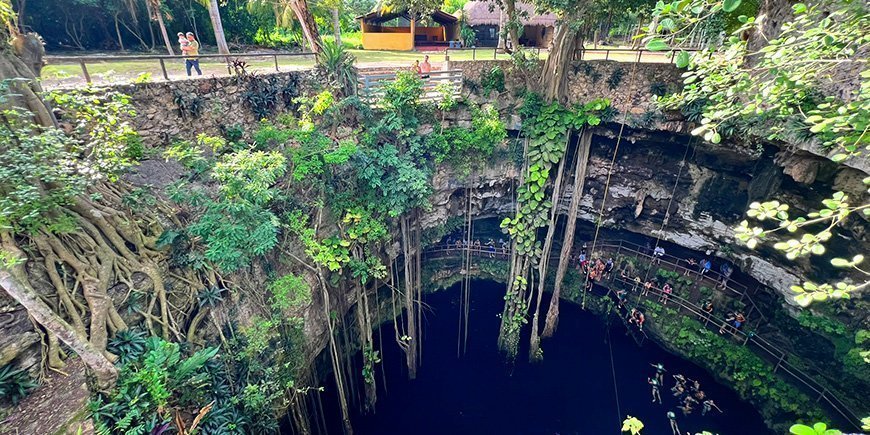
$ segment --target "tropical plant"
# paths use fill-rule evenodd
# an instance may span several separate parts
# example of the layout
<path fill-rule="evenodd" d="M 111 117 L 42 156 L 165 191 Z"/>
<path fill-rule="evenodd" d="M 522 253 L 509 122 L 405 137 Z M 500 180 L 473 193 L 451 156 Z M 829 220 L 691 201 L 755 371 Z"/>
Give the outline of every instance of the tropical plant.
<path fill-rule="evenodd" d="M 324 41 L 322 48 L 315 56 L 318 68 L 325 74 L 328 82 L 343 96 L 356 95 L 357 75 L 357 71 L 354 65 L 356 59 L 343 45 L 328 41 Z"/>
<path fill-rule="evenodd" d="M 8 364 L 0 368 L 0 397 L 10 401 L 13 405 L 18 403 L 22 399 L 34 388 L 39 384 L 30 377 L 26 370 L 20 369 L 15 369 L 12 364 Z"/>
<path fill-rule="evenodd" d="M 635 417 L 628 415 L 624 421 L 621 430 L 623 432 L 629 432 L 633 435 L 640 435 L 644 425 L 640 420 Z"/>
<path fill-rule="evenodd" d="M 841 431 L 834 429 L 828 429 L 826 424 L 820 422 L 813 425 L 814 426 L 809 426 L 802 424 L 796 424 L 790 427 L 790 434 L 795 435 L 842 435 Z"/>

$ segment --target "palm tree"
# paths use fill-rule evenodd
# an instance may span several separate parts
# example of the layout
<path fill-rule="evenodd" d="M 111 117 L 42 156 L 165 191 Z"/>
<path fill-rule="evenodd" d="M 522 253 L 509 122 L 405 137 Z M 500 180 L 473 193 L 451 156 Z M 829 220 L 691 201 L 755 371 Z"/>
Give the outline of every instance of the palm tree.
<path fill-rule="evenodd" d="M 306 0 L 285 0 L 288 2 L 288 6 L 293 10 L 302 28 L 303 33 L 309 45 L 312 52 L 317 53 L 321 51 L 321 41 L 317 26 L 313 16 L 307 4 Z"/>
<path fill-rule="evenodd" d="M 169 55 L 174 55 L 173 46 L 168 34 L 164 21 L 162 7 L 162 0 L 149 0 L 145 3 L 149 10 L 152 20 L 157 21 L 162 37 Z"/>
<path fill-rule="evenodd" d="M 209 16 L 213 27 L 216 43 L 220 54 L 229 54 L 229 50 L 226 41 L 220 15 L 218 1 L 216 0 L 200 0 L 202 5 L 208 8 L 209 12 Z"/>

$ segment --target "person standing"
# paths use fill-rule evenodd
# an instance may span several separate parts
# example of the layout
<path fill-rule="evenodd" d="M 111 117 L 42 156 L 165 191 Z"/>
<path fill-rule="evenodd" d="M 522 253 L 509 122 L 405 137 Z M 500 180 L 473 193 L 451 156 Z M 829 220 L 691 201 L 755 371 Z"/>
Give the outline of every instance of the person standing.
<path fill-rule="evenodd" d="M 681 433 L 676 420 L 676 415 L 674 412 L 670 411 L 666 414 L 669 421 L 671 430 L 673 435 L 681 435 Z"/>
<path fill-rule="evenodd" d="M 432 66 L 429 61 L 429 56 L 425 54 L 423 62 L 420 65 L 419 69 L 420 69 L 421 78 L 429 78 L 432 68 Z"/>
<path fill-rule="evenodd" d="M 198 75 L 202 75 L 201 69 L 200 69 L 198 56 L 199 44 L 192 32 L 187 32 L 186 37 L 188 41 L 188 45 L 182 48 L 185 58 L 185 65 L 187 76 L 191 76 L 191 69 L 195 69 Z"/>

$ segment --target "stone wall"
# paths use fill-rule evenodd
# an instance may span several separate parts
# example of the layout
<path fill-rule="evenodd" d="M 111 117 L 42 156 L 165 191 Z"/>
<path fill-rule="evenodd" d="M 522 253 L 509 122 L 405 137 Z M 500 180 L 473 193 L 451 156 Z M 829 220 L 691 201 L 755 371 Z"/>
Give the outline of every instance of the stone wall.
<path fill-rule="evenodd" d="M 608 98 L 617 109 L 635 114 L 647 112 L 652 108 L 652 96 L 677 91 L 681 84 L 681 73 L 673 64 L 655 63 L 632 63 L 598 60 L 573 62 L 569 73 L 568 82 L 569 100 L 575 103 L 582 103 L 599 98 Z M 480 83 L 481 76 L 499 66 L 506 74 L 506 79 L 509 89 L 524 86 L 525 80 L 538 81 L 538 72 L 532 73 L 527 79 L 512 71 L 512 61 L 485 60 L 487 61 L 463 61 L 450 63 L 450 69 L 461 70 L 465 79 Z"/>
<path fill-rule="evenodd" d="M 225 128 L 237 125 L 244 126 L 246 131 L 251 132 L 250 126 L 260 121 L 257 112 L 280 113 L 293 105 L 292 98 L 312 92 L 322 82 L 314 70 L 251 75 L 243 77 L 217 77 L 168 82 L 137 84 L 115 86 L 105 89 L 120 92 L 130 96 L 136 112 L 132 125 L 140 134 L 146 144 L 152 146 L 168 143 L 175 138 L 192 139 L 198 132 L 213 135 L 220 134 Z"/>

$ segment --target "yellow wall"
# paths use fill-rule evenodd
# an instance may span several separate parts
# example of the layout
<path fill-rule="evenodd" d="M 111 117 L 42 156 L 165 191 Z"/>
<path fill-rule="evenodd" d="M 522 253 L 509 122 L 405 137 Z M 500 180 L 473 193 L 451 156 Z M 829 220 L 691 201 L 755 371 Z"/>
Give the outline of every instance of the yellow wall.
<path fill-rule="evenodd" d="M 426 41 L 445 41 L 445 33 L 443 27 L 416 27 L 415 32 L 418 37 L 421 35 L 426 35 Z"/>
<path fill-rule="evenodd" d="M 364 32 L 362 35 L 362 44 L 364 49 L 369 50 L 396 50 L 409 51 L 414 49 L 413 39 L 410 33 L 372 33 Z"/>

